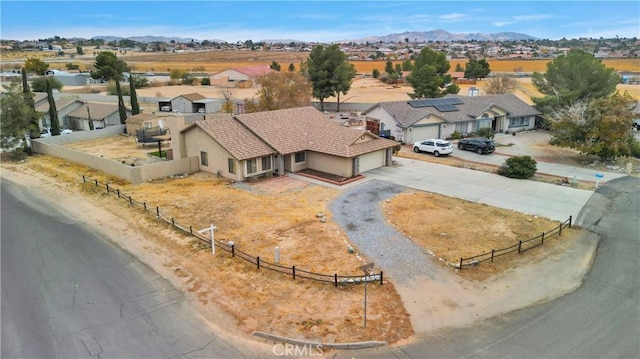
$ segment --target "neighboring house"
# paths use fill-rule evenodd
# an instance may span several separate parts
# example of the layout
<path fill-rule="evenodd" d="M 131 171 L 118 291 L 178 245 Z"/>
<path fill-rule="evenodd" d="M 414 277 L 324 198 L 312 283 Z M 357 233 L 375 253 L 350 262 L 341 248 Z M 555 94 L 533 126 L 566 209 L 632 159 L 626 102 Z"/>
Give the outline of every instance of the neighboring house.
<path fill-rule="evenodd" d="M 72 97 L 66 97 L 55 100 L 55 102 L 59 124 L 61 129 L 71 129 L 72 126 L 68 114 L 84 105 L 84 102 Z M 36 111 L 40 112 L 43 114 L 40 120 L 40 129 L 51 128 L 51 121 L 49 113 L 50 106 L 48 100 L 46 101 L 41 101 L 36 107 Z"/>
<path fill-rule="evenodd" d="M 118 108 L 118 105 L 114 104 L 96 103 L 85 102 L 82 106 L 74 110 L 67 115 L 70 124 L 73 130 L 90 130 L 89 120 L 92 121 L 94 129 L 100 129 L 109 126 L 120 125 L 120 120 Z M 127 116 L 131 116 L 131 111 L 127 109 Z"/>
<path fill-rule="evenodd" d="M 202 95 L 197 93 L 192 93 L 190 94 L 183 94 L 170 99 L 163 99 L 158 101 L 158 110 L 162 112 L 196 113 L 213 113 L 218 111 L 222 108 L 219 100 L 206 98 Z"/>
<path fill-rule="evenodd" d="M 85 86 L 88 82 L 91 74 L 85 73 L 71 73 L 63 71 L 57 70 L 47 70 L 44 75 L 51 76 L 63 84 L 63 85 L 70 86 Z"/>
<path fill-rule="evenodd" d="M 129 116 L 126 121 L 125 127 L 128 134 L 134 134 L 136 130 L 144 129 L 161 128 L 165 128 L 166 122 L 170 114 L 162 113 L 157 114 L 155 113 L 147 114 L 149 113 L 140 113 L 140 114 Z"/>
<path fill-rule="evenodd" d="M 179 158 L 198 156 L 200 160 L 200 169 L 239 181 L 265 174 L 281 174 L 310 169 L 348 178 L 354 177 L 365 171 L 391 164 L 393 147 L 398 143 L 374 135 L 364 130 L 357 130 L 341 126 L 330 119 L 313 107 L 303 107 L 290 109 L 225 116 L 198 121 L 181 131 L 180 140 L 175 142 L 174 153 L 180 153 Z"/>
<path fill-rule="evenodd" d="M 455 131 L 463 135 L 469 135 L 484 127 L 490 127 L 496 132 L 514 132 L 532 129 L 535 127 L 536 117 L 542 115 L 539 111 L 512 94 L 484 96 L 465 96 L 449 95 L 442 98 L 387 102 L 378 103 L 363 112 L 367 119 L 368 123 L 376 123 L 381 133 L 386 130 L 395 140 L 405 143 L 411 143 L 425 139 L 436 138 L 444 139 L 450 138 Z"/>
<path fill-rule="evenodd" d="M 217 73 L 210 76 L 210 81 L 211 85 L 230 87 L 252 87 L 256 85 L 256 80 L 260 77 L 276 71 L 265 65 L 257 65 L 255 66 L 230 68 Z"/>

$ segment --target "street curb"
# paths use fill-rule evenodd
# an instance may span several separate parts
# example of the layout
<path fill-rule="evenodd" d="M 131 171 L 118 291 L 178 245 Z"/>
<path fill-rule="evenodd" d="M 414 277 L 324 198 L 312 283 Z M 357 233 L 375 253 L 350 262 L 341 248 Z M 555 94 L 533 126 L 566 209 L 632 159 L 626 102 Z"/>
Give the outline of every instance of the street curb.
<path fill-rule="evenodd" d="M 348 350 L 352 350 L 370 348 L 383 346 L 388 344 L 386 342 L 380 341 L 353 342 L 351 343 L 324 343 L 313 341 L 308 341 L 284 337 L 259 331 L 255 331 L 251 335 L 281 343 L 286 343 L 303 346 L 313 346 L 333 349 Z"/>

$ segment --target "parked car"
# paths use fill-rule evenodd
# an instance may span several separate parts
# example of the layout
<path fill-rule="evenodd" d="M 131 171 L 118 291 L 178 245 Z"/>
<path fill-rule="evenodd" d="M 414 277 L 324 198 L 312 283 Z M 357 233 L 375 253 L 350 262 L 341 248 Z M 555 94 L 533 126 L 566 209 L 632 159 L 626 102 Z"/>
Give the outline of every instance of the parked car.
<path fill-rule="evenodd" d="M 458 144 L 458 148 L 462 150 L 468 150 L 476 152 L 479 154 L 484 154 L 491 153 L 495 151 L 495 144 L 493 140 L 486 138 L 468 138 L 459 140 Z"/>
<path fill-rule="evenodd" d="M 413 147 L 413 151 L 417 153 L 424 152 L 432 153 L 434 156 L 438 157 L 445 154 L 451 154 L 453 151 L 453 147 L 450 142 L 444 140 L 438 139 L 430 139 L 423 141 L 415 142 Z"/>

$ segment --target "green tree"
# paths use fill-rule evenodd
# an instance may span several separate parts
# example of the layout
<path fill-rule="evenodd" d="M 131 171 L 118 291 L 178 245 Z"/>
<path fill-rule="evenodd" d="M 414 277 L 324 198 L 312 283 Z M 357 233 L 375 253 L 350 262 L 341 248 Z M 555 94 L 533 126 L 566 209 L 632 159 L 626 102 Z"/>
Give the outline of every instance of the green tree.
<path fill-rule="evenodd" d="M 123 73 L 129 71 L 129 67 L 127 63 L 117 58 L 115 54 L 111 52 L 101 52 L 96 56 L 96 60 L 94 64 L 95 71 L 91 73 L 92 78 L 98 79 L 115 80 L 116 88 L 118 95 L 118 105 L 120 120 L 120 124 L 125 124 L 127 116 L 121 89 L 120 82 Z"/>
<path fill-rule="evenodd" d="M 0 96 L 0 117 L 3 119 L 0 122 L 0 147 L 3 149 L 13 150 L 25 137 L 31 133 L 35 133 L 39 134 L 39 128 L 37 122 L 34 125 L 33 119 L 39 117 L 37 112 L 33 108 L 26 100 L 21 88 L 20 80 L 16 80 L 7 85 L 3 85 L 4 90 Z"/>
<path fill-rule="evenodd" d="M 499 168 L 498 173 L 499 174 L 510 178 L 525 179 L 529 178 L 533 176 L 537 170 L 537 161 L 529 156 L 517 156 L 509 158 L 505 161 L 505 165 Z"/>
<path fill-rule="evenodd" d="M 292 63 L 290 63 L 288 67 L 288 71 L 290 72 L 294 72 L 295 70 L 295 65 Z"/>
<path fill-rule="evenodd" d="M 312 96 L 320 100 L 321 110 L 324 111 L 324 100 L 329 97 L 338 95 L 338 92 L 346 94 L 355 75 L 355 70 L 353 64 L 348 63 L 345 53 L 341 51 L 337 44 L 328 46 L 322 45 L 315 46 L 310 54 L 306 63 L 306 67 L 312 87 Z"/>
<path fill-rule="evenodd" d="M 372 77 L 377 79 L 380 75 L 380 71 L 377 69 L 373 69 L 372 72 Z"/>
<path fill-rule="evenodd" d="M 50 128 L 50 132 L 52 136 L 60 135 L 60 125 L 59 123 L 57 109 L 53 95 L 52 89 L 48 81 L 46 83 L 46 90 L 49 106 Z"/>
<path fill-rule="evenodd" d="M 24 67 L 21 72 L 22 86 L 23 97 L 28 106 L 31 108 L 34 115 L 29 121 L 28 127 L 31 129 L 30 134 L 30 138 L 36 138 L 41 135 L 37 129 L 39 129 L 38 118 L 37 113 L 35 109 L 34 95 L 31 91 L 28 84 L 26 70 L 25 72 Z"/>
<path fill-rule="evenodd" d="M 136 115 L 140 113 L 141 113 L 140 108 L 137 97 L 137 95 L 135 87 L 135 77 L 132 73 L 130 76 L 129 82 L 130 92 L 130 99 L 131 109 L 132 115 Z"/>
<path fill-rule="evenodd" d="M 553 131 L 551 143 L 558 146 L 574 148 L 584 153 L 596 155 L 604 159 L 633 154 L 633 145 L 635 141 L 629 130 L 634 116 L 633 110 L 637 101 L 627 93 L 615 92 L 613 95 L 592 100 L 582 99 L 553 111 L 549 117 Z"/>
<path fill-rule="evenodd" d="M 460 63 L 457 63 L 455 68 L 455 72 L 463 72 L 465 71 L 464 67 L 461 66 Z"/>
<path fill-rule="evenodd" d="M 26 71 L 35 73 L 39 75 L 44 75 L 47 70 L 50 66 L 38 58 L 29 58 L 25 61 L 24 68 Z"/>
<path fill-rule="evenodd" d="M 385 64 L 385 72 L 389 75 L 394 74 L 392 73 L 396 73 L 395 72 L 392 61 L 391 60 L 387 60 Z"/>
<path fill-rule="evenodd" d="M 500 75 L 495 77 L 489 78 L 485 87 L 485 92 L 490 95 L 513 93 L 516 88 L 517 82 L 512 78 L 502 75 Z"/>
<path fill-rule="evenodd" d="M 451 76 L 447 74 L 450 66 L 444 53 L 433 51 L 430 47 L 425 47 L 415 57 L 414 68 L 411 74 L 407 78 L 407 80 L 414 90 L 414 93 L 410 93 L 409 96 L 414 99 L 419 98 L 433 98 L 442 97 L 448 94 L 455 94 L 459 92 L 459 87 L 452 82 Z"/>
<path fill-rule="evenodd" d="M 402 69 L 402 65 L 400 64 L 396 64 L 395 67 L 395 73 L 399 75 L 399 76 L 401 75 L 403 70 Z"/>
<path fill-rule="evenodd" d="M 186 72 L 186 71 L 179 69 L 175 68 L 170 70 L 170 78 L 173 80 L 180 80 L 185 76 Z"/>
<path fill-rule="evenodd" d="M 402 62 L 402 70 L 405 71 L 412 71 L 413 67 L 413 64 L 410 59 L 407 59 Z"/>
<path fill-rule="evenodd" d="M 491 71 L 489 65 L 484 58 L 479 60 L 475 57 L 471 57 L 468 62 L 464 71 L 464 77 L 469 79 L 473 79 L 484 78 L 488 76 Z"/>
<path fill-rule="evenodd" d="M 68 62 L 65 66 L 67 70 L 79 70 L 79 65 L 77 64 L 69 63 Z"/>
<path fill-rule="evenodd" d="M 276 62 L 277 61 L 272 61 L 271 66 L 270 64 L 270 68 L 274 70 L 279 72 L 280 70 L 281 72 L 281 65 Z"/>
<path fill-rule="evenodd" d="M 84 53 L 83 48 L 80 46 L 78 46 L 76 47 L 77 55 L 83 55 Z"/>
<path fill-rule="evenodd" d="M 534 72 L 532 82 L 535 88 L 545 96 L 532 99 L 540 111 L 546 114 L 580 100 L 601 98 L 613 94 L 619 79 L 613 68 L 608 68 L 598 59 L 594 58 L 591 54 L 581 50 L 571 50 L 568 54 L 559 56 L 547 64 L 547 71 L 543 73 Z"/>
<path fill-rule="evenodd" d="M 31 82 L 31 86 L 34 92 L 46 92 L 46 88 L 47 82 L 52 89 L 60 90 L 63 88 L 63 84 L 58 80 L 53 77 L 49 76 L 44 76 L 33 79 Z"/>

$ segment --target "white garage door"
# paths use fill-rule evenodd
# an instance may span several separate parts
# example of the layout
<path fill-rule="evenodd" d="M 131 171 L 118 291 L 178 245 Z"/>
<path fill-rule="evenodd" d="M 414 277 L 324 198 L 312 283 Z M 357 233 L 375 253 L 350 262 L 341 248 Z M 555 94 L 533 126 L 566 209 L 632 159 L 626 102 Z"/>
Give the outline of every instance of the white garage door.
<path fill-rule="evenodd" d="M 439 134 L 439 125 L 432 125 L 434 126 L 414 127 L 412 128 L 410 133 L 411 140 L 406 142 L 411 144 L 415 142 L 430 139 L 437 139 Z"/>
<path fill-rule="evenodd" d="M 366 171 L 384 166 L 385 162 L 385 150 L 381 150 L 379 151 L 373 152 L 366 154 L 360 156 L 359 161 L 359 173 L 366 172 Z"/>

